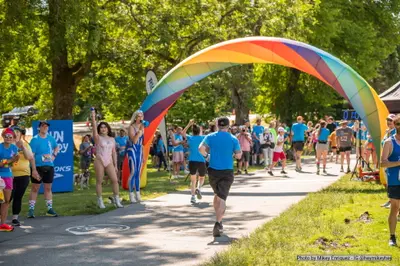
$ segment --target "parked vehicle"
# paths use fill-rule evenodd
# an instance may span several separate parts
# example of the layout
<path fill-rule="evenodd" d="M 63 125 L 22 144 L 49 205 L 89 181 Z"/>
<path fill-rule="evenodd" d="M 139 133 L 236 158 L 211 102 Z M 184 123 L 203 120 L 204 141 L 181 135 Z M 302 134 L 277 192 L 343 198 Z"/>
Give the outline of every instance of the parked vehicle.
<path fill-rule="evenodd" d="M 31 106 L 17 107 L 13 109 L 8 113 L 2 114 L 2 124 L 3 128 L 9 127 L 11 124 L 12 120 L 14 120 L 14 124 L 16 124 L 25 117 L 31 116 L 37 114 L 38 110 L 32 105 Z"/>

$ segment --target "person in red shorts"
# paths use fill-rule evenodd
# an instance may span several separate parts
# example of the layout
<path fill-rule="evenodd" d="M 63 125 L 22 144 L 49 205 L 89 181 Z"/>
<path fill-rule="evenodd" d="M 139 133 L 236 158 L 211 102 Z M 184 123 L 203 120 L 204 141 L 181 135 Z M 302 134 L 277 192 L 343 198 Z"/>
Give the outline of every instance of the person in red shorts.
<path fill-rule="evenodd" d="M 275 166 L 278 162 L 279 161 L 281 161 L 282 167 L 281 175 L 282 174 L 287 174 L 287 172 L 285 172 L 286 161 L 286 157 L 285 155 L 283 146 L 285 141 L 286 141 L 287 137 L 285 139 L 285 130 L 283 127 L 279 127 L 278 130 L 278 135 L 276 141 L 276 143 L 273 154 L 273 162 L 270 167 L 268 173 L 272 176 L 273 176 L 273 172 L 272 171 Z"/>

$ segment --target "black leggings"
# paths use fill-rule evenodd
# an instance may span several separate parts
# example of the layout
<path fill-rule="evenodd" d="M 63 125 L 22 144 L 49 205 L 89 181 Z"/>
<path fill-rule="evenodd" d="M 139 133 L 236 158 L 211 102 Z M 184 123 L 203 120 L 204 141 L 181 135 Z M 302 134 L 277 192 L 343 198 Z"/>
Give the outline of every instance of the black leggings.
<path fill-rule="evenodd" d="M 17 176 L 19 177 L 14 177 L 13 182 L 13 188 L 11 197 L 12 203 L 12 211 L 13 215 L 17 215 L 20 213 L 22 204 L 22 199 L 29 184 L 30 176 Z"/>
<path fill-rule="evenodd" d="M 159 159 L 159 163 L 158 168 L 160 169 L 163 162 L 164 164 L 164 168 L 167 168 L 167 165 L 166 160 L 164 156 L 164 153 L 162 152 L 158 152 L 157 155 Z"/>

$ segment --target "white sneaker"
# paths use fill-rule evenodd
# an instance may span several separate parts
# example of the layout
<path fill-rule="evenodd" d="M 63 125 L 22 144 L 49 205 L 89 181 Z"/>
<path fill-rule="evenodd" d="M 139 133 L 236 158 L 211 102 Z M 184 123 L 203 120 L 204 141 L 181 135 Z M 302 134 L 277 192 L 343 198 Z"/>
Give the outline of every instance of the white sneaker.
<path fill-rule="evenodd" d="M 186 175 L 190 173 L 190 171 L 186 169 L 185 168 L 184 172 Z"/>
<path fill-rule="evenodd" d="M 141 199 L 140 191 L 137 191 L 136 194 L 136 199 L 138 203 L 139 201 L 140 203 Z"/>
<path fill-rule="evenodd" d="M 106 208 L 104 204 L 103 200 L 100 196 L 97 200 L 98 207 L 101 209 L 105 209 Z"/>
<path fill-rule="evenodd" d="M 121 203 L 118 195 L 114 196 L 114 205 L 118 208 L 123 208 L 124 207 Z"/>
<path fill-rule="evenodd" d="M 136 197 L 134 192 L 130 192 L 129 194 L 129 198 L 131 203 L 136 203 L 137 202 Z"/>
<path fill-rule="evenodd" d="M 177 178 L 185 178 L 185 176 L 179 175 L 178 174 Z"/>
<path fill-rule="evenodd" d="M 191 198 L 190 202 L 193 204 L 196 204 L 196 199 L 194 195 L 192 195 Z"/>

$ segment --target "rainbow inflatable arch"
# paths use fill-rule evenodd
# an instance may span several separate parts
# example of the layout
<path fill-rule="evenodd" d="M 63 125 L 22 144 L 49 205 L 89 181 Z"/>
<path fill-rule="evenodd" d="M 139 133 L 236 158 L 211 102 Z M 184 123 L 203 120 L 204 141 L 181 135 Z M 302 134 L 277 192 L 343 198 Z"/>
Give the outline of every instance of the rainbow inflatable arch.
<path fill-rule="evenodd" d="M 247 37 L 223 42 L 212 46 L 198 52 L 184 60 L 168 72 L 157 84 L 141 106 L 145 119 L 151 123 L 145 132 L 144 144 L 145 148 L 145 158 L 147 158 L 153 136 L 161 120 L 175 101 L 193 84 L 218 71 L 237 65 L 255 63 L 268 63 L 281 65 L 297 69 L 314 76 L 331 87 L 351 103 L 365 124 L 373 139 L 377 154 L 380 155 L 381 147 L 380 143 L 386 128 L 385 120 L 388 114 L 388 110 L 375 91 L 364 79 L 349 66 L 337 58 L 322 50 L 307 44 L 283 38 L 265 37 Z"/>

